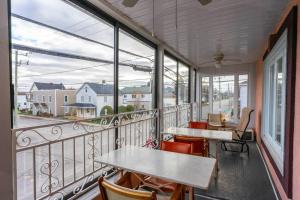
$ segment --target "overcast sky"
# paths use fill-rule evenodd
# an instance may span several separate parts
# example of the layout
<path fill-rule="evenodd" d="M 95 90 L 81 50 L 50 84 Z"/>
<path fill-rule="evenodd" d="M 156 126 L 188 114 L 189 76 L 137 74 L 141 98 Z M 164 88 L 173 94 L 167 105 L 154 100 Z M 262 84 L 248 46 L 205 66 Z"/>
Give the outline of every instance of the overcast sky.
<path fill-rule="evenodd" d="M 96 82 L 100 83 L 104 80 L 112 83 L 113 79 L 113 65 L 68 58 L 58 57 L 35 53 L 31 53 L 26 56 L 19 55 L 18 60 L 25 64 L 29 60 L 29 65 L 23 64 L 18 67 L 18 81 L 19 91 L 28 91 L 34 81 L 59 83 L 63 83 L 68 87 L 79 88 L 83 82 Z M 113 46 L 113 27 L 109 24 L 93 16 L 83 12 L 83 11 L 61 0 L 53 0 L 49 1 L 41 0 L 12 0 L 12 13 L 76 34 L 108 45 Z M 20 19 L 12 17 L 12 43 L 49 50 L 73 54 L 89 57 L 113 61 L 113 49 L 102 45 L 80 39 L 58 31 Z M 120 34 L 120 48 L 145 57 L 154 58 L 154 49 L 142 44 L 122 32 Z M 129 85 L 139 85 L 146 84 L 150 79 L 151 75 L 145 72 L 133 71 L 131 67 L 120 66 L 120 73 L 121 87 Z M 153 63 L 147 59 L 141 58 L 120 52 L 120 61 L 136 64 L 144 65 L 153 67 Z M 12 60 L 13 64 L 13 69 L 15 64 L 15 53 Z M 20 54 L 28 53 L 19 51 Z M 14 68 L 13 70 L 13 82 L 14 80 Z"/>

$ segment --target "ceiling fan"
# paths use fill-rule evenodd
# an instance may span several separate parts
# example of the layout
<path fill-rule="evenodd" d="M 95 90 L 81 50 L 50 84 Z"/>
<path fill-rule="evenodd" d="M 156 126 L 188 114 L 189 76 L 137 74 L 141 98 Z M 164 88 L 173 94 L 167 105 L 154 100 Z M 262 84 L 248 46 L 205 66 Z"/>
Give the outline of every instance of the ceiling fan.
<path fill-rule="evenodd" d="M 122 4 L 126 7 L 134 7 L 136 5 L 139 0 L 123 0 Z M 198 0 L 200 4 L 204 6 L 212 2 L 212 0 Z"/>
<path fill-rule="evenodd" d="M 208 64 L 214 64 L 216 68 L 221 68 L 224 62 L 228 61 L 231 62 L 241 62 L 241 60 L 239 59 L 224 59 L 224 55 L 221 51 L 217 51 L 213 56 L 211 61 L 204 62 L 199 64 L 199 66 L 204 66 Z"/>

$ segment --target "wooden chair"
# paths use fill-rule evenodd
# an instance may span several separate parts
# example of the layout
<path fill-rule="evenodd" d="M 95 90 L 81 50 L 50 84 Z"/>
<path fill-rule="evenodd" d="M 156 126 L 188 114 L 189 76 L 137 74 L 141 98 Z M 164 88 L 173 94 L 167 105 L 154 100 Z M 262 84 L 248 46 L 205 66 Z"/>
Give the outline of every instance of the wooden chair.
<path fill-rule="evenodd" d="M 141 187 L 142 187 L 154 189 L 154 190 L 164 194 L 165 194 L 177 191 L 176 190 L 177 184 L 157 178 L 153 177 L 148 177 L 144 179 Z M 191 144 L 185 143 L 176 142 L 162 141 L 161 144 L 161 150 L 166 151 L 174 152 L 179 153 L 187 154 L 191 154 Z M 141 180 L 143 179 L 141 178 L 137 177 Z M 192 191 L 192 187 L 190 190 Z"/>
<path fill-rule="evenodd" d="M 249 124 L 251 118 L 251 114 L 252 114 L 254 110 L 250 108 L 246 107 L 242 109 L 242 115 L 239 124 L 234 128 L 222 128 L 218 130 L 227 130 L 227 131 L 231 130 L 233 134 L 233 141 L 227 142 L 228 141 L 223 141 L 221 146 L 223 150 L 227 151 L 236 152 L 246 152 L 248 155 L 249 157 L 249 145 L 248 145 L 246 140 L 244 140 L 244 135 Z M 232 143 L 239 144 L 241 145 L 241 149 L 240 151 L 228 150 L 226 143 Z M 244 146 L 246 146 L 246 151 L 244 151 Z"/>
<path fill-rule="evenodd" d="M 185 143 L 176 142 L 162 141 L 161 144 L 161 150 L 166 151 L 174 152 L 179 153 L 187 154 L 191 154 L 191 144 Z"/>
<path fill-rule="evenodd" d="M 157 195 L 155 191 L 150 192 L 148 191 L 135 190 L 124 187 L 111 183 L 107 181 L 102 177 L 100 177 L 98 181 L 98 183 L 100 190 L 101 199 L 104 200 L 184 200 L 184 187 L 181 185 L 177 185 L 175 192 L 170 196 L 172 197 L 161 196 Z"/>
<path fill-rule="evenodd" d="M 189 128 L 202 129 L 207 129 L 208 123 L 206 122 L 194 121 L 190 121 L 189 124 Z"/>
<path fill-rule="evenodd" d="M 186 143 L 191 145 L 191 154 L 194 155 L 199 156 L 208 157 L 209 144 L 207 139 L 203 138 L 195 137 L 183 136 L 179 136 L 175 135 L 174 137 L 174 141 L 177 142 L 182 143 Z"/>
<path fill-rule="evenodd" d="M 221 113 L 217 114 L 215 114 L 209 113 L 208 116 L 208 129 L 213 130 L 218 130 L 218 129 L 223 127 L 225 126 L 225 122 L 224 117 Z"/>

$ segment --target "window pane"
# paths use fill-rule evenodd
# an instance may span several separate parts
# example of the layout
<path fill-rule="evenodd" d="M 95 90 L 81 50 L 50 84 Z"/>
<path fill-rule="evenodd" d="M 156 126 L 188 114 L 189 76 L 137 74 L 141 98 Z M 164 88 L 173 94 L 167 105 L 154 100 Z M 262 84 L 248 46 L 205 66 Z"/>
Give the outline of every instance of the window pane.
<path fill-rule="evenodd" d="M 208 118 L 209 108 L 209 77 L 202 77 L 201 80 L 201 108 L 202 110 L 201 119 L 206 119 Z"/>
<path fill-rule="evenodd" d="M 274 128 L 275 130 L 274 125 L 274 105 L 275 91 L 274 93 L 275 87 L 274 81 L 275 77 L 275 65 L 273 64 L 270 68 L 269 73 L 270 73 L 269 77 L 270 77 L 269 87 L 269 91 L 270 101 L 268 102 L 269 110 L 269 128 L 269 133 L 273 138 Z"/>
<path fill-rule="evenodd" d="M 119 112 L 132 111 L 132 107 L 136 110 L 152 109 L 153 105 L 152 102 L 153 98 L 154 70 L 155 50 L 126 32 L 120 29 L 119 36 L 119 89 L 120 93 L 119 102 Z"/>
<path fill-rule="evenodd" d="M 189 99 L 189 67 L 179 62 L 178 69 L 178 104 L 181 104 L 188 103 Z"/>
<path fill-rule="evenodd" d="M 282 112 L 283 94 L 282 95 L 283 90 L 282 85 L 283 87 L 283 72 L 282 59 L 281 57 L 278 61 L 277 59 L 277 64 L 276 89 L 276 113 L 275 118 L 276 116 L 275 135 L 275 139 L 278 144 L 281 144 L 283 130 L 284 128 L 284 113 Z"/>
<path fill-rule="evenodd" d="M 13 70 L 13 83 L 17 86 L 15 93 L 17 96 L 17 101 L 24 101 L 23 94 L 26 93 L 29 107 L 23 108 L 19 107 L 19 112 L 32 115 L 49 115 L 52 110 L 51 116 L 54 117 L 62 116 L 68 120 L 72 114 L 72 119 L 76 118 L 89 118 L 99 116 L 102 108 L 106 105 L 113 107 L 113 68 L 114 46 L 114 27 L 101 19 L 79 8 L 71 3 L 61 0 L 44 1 L 34 0 L 12 0 L 12 40 L 13 46 L 12 50 L 13 56 L 12 62 Z M 46 96 L 53 95 L 56 88 L 60 96 L 68 95 L 68 99 L 64 103 L 64 98 L 58 99 L 52 98 L 51 101 L 43 102 L 36 96 Z M 33 120 L 29 124 L 23 117 L 17 117 L 15 121 L 15 126 L 20 127 L 27 125 L 25 124 L 39 125 L 39 122 Z M 110 100 L 107 104 L 102 104 L 98 98 L 104 93 L 108 93 Z M 93 90 L 100 95 L 92 98 L 92 102 L 87 102 Z M 65 113 L 63 109 L 58 105 L 70 106 L 70 112 Z M 89 103 L 89 108 L 93 111 L 86 115 L 80 113 L 87 113 L 87 108 L 81 107 Z M 87 83 L 88 92 L 86 92 L 81 88 Z M 108 90 L 97 90 L 104 87 Z"/>
<path fill-rule="evenodd" d="M 242 113 L 241 112 L 243 108 L 248 106 L 248 76 L 247 74 L 245 75 L 239 75 L 239 91 L 238 95 L 239 95 L 238 109 L 238 113 L 237 116 L 239 120 L 240 118 Z"/>
<path fill-rule="evenodd" d="M 233 75 L 231 76 L 217 76 L 213 77 L 213 113 L 222 113 L 224 114 L 226 119 L 232 119 L 232 118 L 234 114 L 234 77 Z"/>
<path fill-rule="evenodd" d="M 171 106 L 175 106 L 176 104 L 176 94 L 177 66 L 177 62 L 169 57 L 168 56 L 164 56 L 164 80 L 163 99 L 164 107 Z"/>

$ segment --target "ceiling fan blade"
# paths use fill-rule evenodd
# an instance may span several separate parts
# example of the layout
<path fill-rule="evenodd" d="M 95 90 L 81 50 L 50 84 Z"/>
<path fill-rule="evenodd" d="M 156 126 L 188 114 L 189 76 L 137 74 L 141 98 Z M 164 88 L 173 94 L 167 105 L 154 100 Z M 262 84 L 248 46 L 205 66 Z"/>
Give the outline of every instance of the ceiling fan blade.
<path fill-rule="evenodd" d="M 223 59 L 223 61 L 227 61 L 236 62 L 241 62 L 241 60 L 239 59 Z"/>
<path fill-rule="evenodd" d="M 199 66 L 205 65 L 206 64 L 215 63 L 217 61 L 208 61 L 206 62 L 200 63 Z"/>
<path fill-rule="evenodd" d="M 133 7 L 137 4 L 138 0 L 123 0 L 122 4 L 126 7 Z"/>
<path fill-rule="evenodd" d="M 204 6 L 212 2 L 212 0 L 197 0 L 201 3 L 200 4 Z"/>

